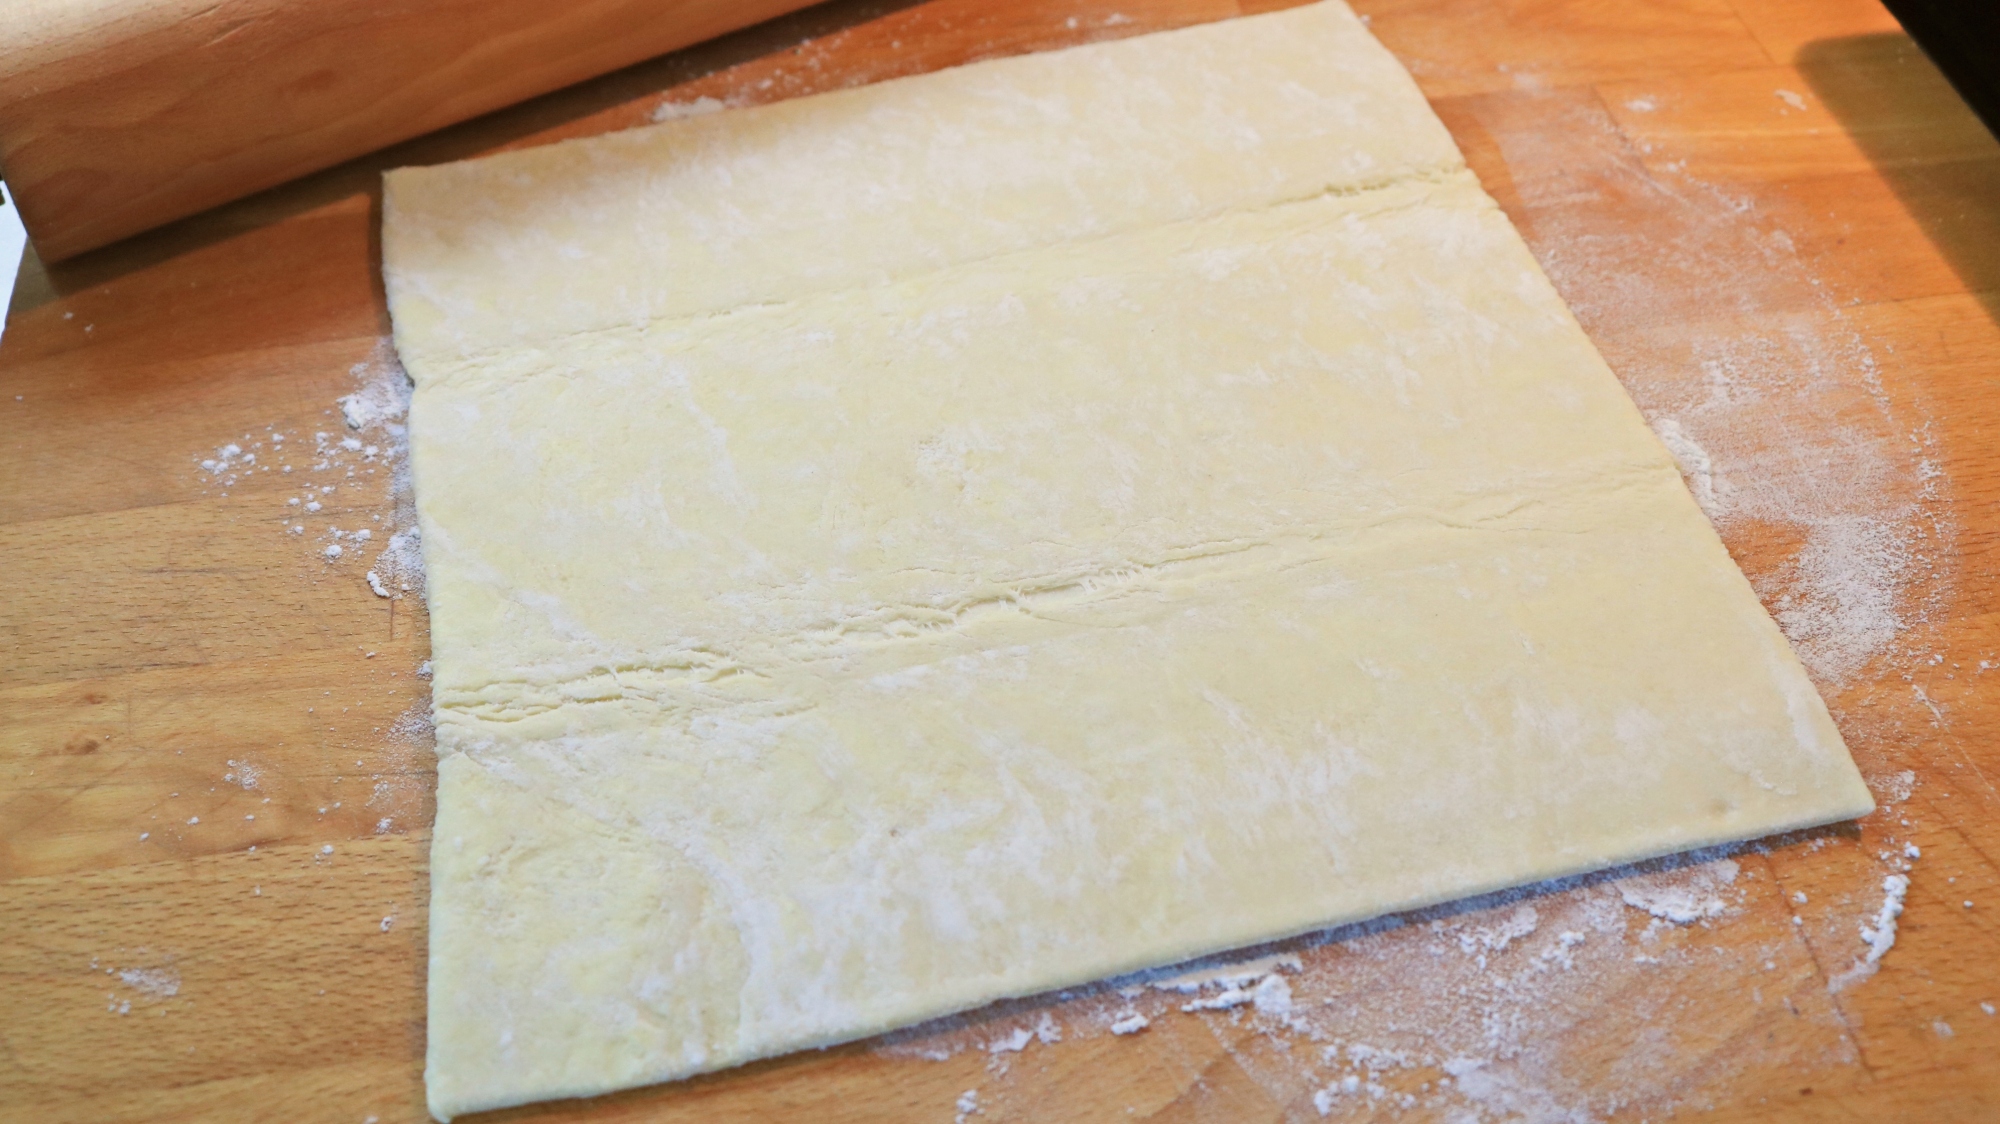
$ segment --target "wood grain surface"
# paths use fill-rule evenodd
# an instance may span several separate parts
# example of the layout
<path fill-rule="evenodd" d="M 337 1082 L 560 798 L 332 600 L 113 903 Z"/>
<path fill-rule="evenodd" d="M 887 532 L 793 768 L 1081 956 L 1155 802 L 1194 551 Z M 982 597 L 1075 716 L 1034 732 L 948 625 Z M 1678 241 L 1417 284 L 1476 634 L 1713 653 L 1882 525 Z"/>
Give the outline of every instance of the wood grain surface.
<path fill-rule="evenodd" d="M 1404 60 L 1643 408 L 1684 428 L 1690 485 L 1712 503 L 1727 544 L 1802 648 L 1883 809 L 1866 820 L 1737 851 L 1723 915 L 1673 925 L 1624 904 L 1632 887 L 1719 869 L 1668 863 L 1298 942 L 1294 997 L 1315 1032 L 1283 1033 L 1243 1008 L 1186 1015 L 1151 994 L 1152 1026 L 1123 1037 L 1089 1030 L 1114 993 L 1040 997 L 882 1040 L 776 1060 L 676 1085 L 493 1115 L 522 1121 L 1641 1120 L 1696 1114 L 1719 1120 L 1984 1121 L 2000 1113 L 2000 705 L 1986 679 L 2000 664 L 2000 150 L 1873 0 L 1361 0 L 1376 33 Z M 426 635 L 421 598 L 377 598 L 363 577 L 399 502 L 385 456 L 312 456 L 313 434 L 348 435 L 335 401 L 384 360 L 378 237 L 379 171 L 640 124 L 664 104 L 767 101 L 1010 53 L 1239 15 L 1233 0 L 835 2 L 426 137 L 49 269 L 27 262 L 0 356 L 0 1118 L 9 1121 L 420 1121 L 430 758 L 422 732 Z M 1872 978 L 1829 990 L 1862 953 L 1891 873 L 1911 879 L 1897 939 Z M 1574 972 L 1550 960 L 1559 928 L 1608 901 L 1615 931 L 1580 945 Z M 261 465 L 218 475 L 199 464 L 230 442 L 260 449 Z M 1046 1017 L 1064 1038 L 996 1053 L 993 1039 Z M 333 526 L 379 531 L 337 562 L 323 556 Z M 1413 1045 L 1483 1039 L 1477 1065 Z M 1406 1045 L 1407 1058 L 1356 1062 L 1365 1042 Z M 310 483 L 320 512 L 290 506 Z"/>

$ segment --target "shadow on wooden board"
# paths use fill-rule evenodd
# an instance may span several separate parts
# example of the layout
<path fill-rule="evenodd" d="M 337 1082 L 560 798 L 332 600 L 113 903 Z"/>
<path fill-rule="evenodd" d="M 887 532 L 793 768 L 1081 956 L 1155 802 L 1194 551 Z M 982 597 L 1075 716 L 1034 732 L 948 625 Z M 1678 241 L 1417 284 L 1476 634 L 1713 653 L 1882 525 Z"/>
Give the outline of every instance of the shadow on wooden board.
<path fill-rule="evenodd" d="M 373 214 L 379 218 L 382 170 L 409 165 L 445 163 L 515 146 L 557 139 L 588 119 L 629 107 L 609 128 L 622 128 L 645 123 L 646 107 L 630 107 L 637 100 L 830 36 L 916 5 L 922 0 L 835 0 L 571 86 L 375 152 L 54 265 L 44 265 L 31 249 L 23 262 L 10 314 L 20 314 L 83 289 L 103 284 L 255 228 L 271 225 L 342 198 L 368 194 Z M 372 263 L 379 275 L 379 227 L 373 222 Z M 606 131 L 602 126 L 577 130 L 584 133 Z"/>
<path fill-rule="evenodd" d="M 1794 63 L 1824 106 L 1835 116 L 1887 182 L 1901 204 L 1995 321 L 2000 324 L 2000 145 L 1911 38 L 1900 32 L 1816 40 L 1801 47 Z"/>

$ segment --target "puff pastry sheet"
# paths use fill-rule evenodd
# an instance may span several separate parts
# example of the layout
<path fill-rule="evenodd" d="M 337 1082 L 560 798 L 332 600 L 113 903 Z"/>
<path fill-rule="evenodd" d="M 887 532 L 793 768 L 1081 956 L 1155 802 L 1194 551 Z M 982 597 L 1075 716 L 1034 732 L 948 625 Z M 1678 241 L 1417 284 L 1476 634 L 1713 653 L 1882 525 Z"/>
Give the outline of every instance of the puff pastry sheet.
<path fill-rule="evenodd" d="M 440 779 L 432 871 L 427 1089 L 436 1116 L 656 1082 L 864 1035 L 989 1002 L 1533 880 L 1859 815 L 1872 803 L 1819 697 L 1632 404 L 1402 69 L 1342 5 L 1326 5 L 1028 57 L 387 176 L 383 259 L 397 346 L 416 384 L 410 436 L 431 604 Z"/>

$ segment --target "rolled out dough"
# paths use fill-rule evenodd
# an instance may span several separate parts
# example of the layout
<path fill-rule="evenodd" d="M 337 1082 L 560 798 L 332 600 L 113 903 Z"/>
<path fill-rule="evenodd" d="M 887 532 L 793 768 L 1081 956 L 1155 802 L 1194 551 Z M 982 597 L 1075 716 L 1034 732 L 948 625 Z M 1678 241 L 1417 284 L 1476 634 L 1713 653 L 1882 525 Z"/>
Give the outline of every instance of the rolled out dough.
<path fill-rule="evenodd" d="M 1636 411 L 1405 74 L 1342 5 L 1327 5 L 1023 58 L 387 177 L 383 256 L 398 348 L 416 384 L 410 431 L 432 611 L 440 781 L 432 873 L 427 1090 L 436 1116 L 662 1081 L 1146 966 L 1552 876 L 1858 815 L 1872 802 L 1811 684 Z"/>

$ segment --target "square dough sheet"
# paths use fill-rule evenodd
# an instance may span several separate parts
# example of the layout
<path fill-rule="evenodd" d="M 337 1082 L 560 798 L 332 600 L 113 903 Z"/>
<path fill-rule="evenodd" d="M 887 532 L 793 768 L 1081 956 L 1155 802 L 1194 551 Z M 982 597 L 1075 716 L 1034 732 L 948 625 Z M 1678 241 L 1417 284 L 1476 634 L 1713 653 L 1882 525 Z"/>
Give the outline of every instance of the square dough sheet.
<path fill-rule="evenodd" d="M 1863 814 L 1873 804 L 1818 695 L 1636 410 L 1404 72 L 1342 5 L 1326 5 L 1016 59 L 387 177 L 383 253 L 397 346 L 416 384 L 410 435 L 432 615 L 439 774 L 430 938 L 428 1092 L 436 1116 L 640 1085 L 875 1033 L 957 1010 L 1469 894 Z"/>

